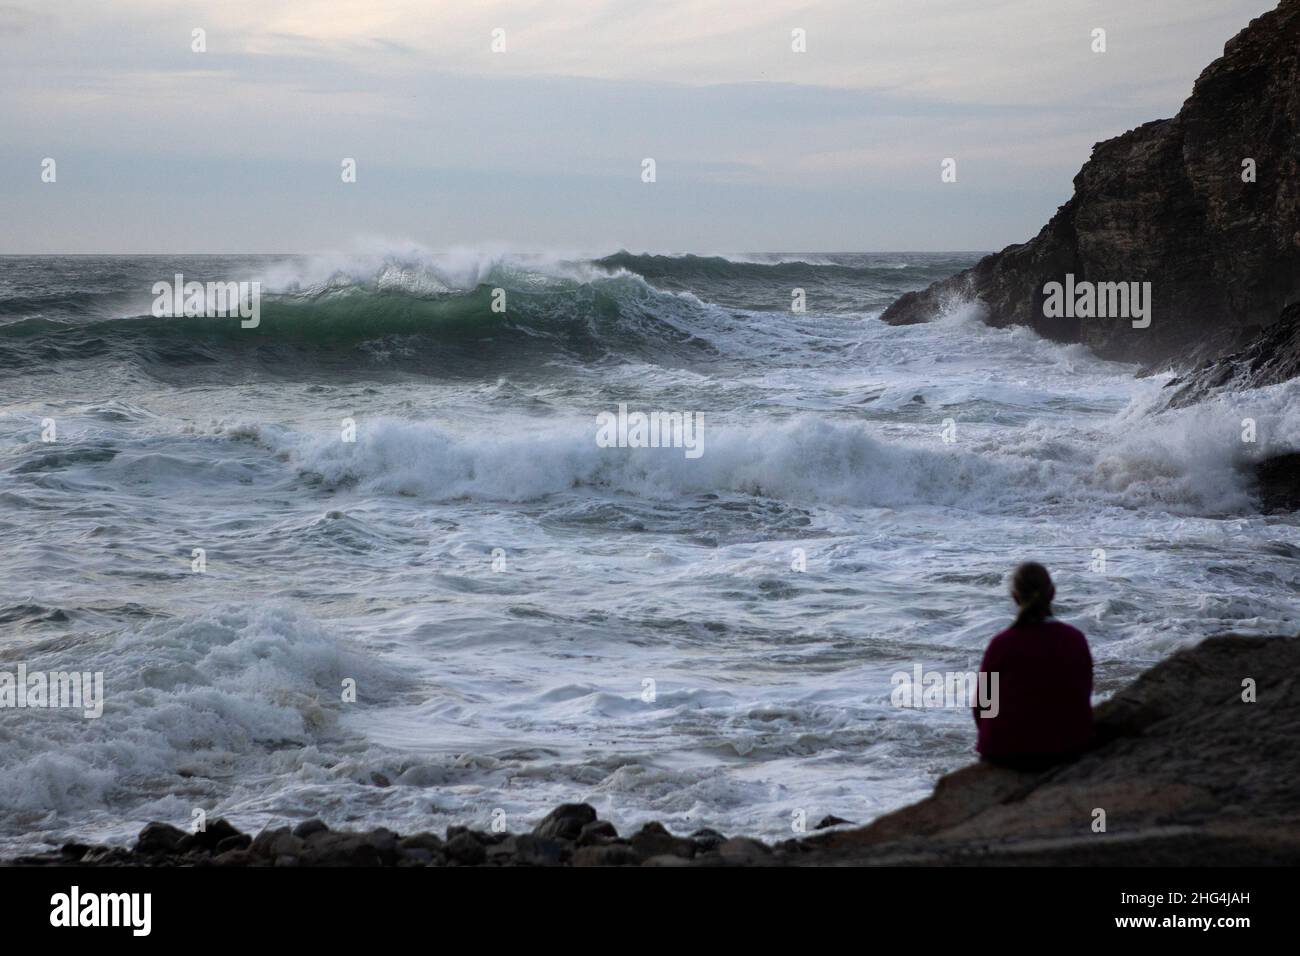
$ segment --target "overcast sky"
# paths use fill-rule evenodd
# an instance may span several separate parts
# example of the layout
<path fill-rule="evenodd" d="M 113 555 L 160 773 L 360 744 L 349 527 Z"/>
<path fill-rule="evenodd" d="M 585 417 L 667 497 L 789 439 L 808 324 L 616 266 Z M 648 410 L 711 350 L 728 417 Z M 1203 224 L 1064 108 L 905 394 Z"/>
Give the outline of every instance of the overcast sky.
<path fill-rule="evenodd" d="M 540 252 L 986 250 L 1030 238 L 1070 194 L 1072 179 L 1095 142 L 1176 112 L 1199 72 L 1250 19 L 1275 5 L 1273 0 L 644 0 L 535 0 L 531 2 L 400 0 L 0 0 L 0 252 L 310 252 L 389 242 L 443 249 L 484 245 Z M 957 183 L 940 182 L 941 161 L 957 159 Z M 357 182 L 340 181 L 344 158 L 357 160 Z M 642 160 L 655 159 L 657 182 L 642 183 Z M 791 50 L 794 29 L 806 30 L 806 53 Z M 1092 52 L 1095 28 L 1106 30 L 1106 53 Z M 45 158 L 55 159 L 56 182 L 40 179 Z M 206 52 L 192 51 L 194 29 L 205 30 Z M 491 50 L 497 28 L 504 30 L 505 52 Z"/>

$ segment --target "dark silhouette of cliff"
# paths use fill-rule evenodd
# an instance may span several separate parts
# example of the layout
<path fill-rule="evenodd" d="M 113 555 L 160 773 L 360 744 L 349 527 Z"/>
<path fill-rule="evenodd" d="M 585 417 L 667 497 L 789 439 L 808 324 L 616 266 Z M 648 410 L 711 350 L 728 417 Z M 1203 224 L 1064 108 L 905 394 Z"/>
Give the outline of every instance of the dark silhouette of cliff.
<path fill-rule="evenodd" d="M 971 269 L 897 300 L 882 316 L 888 323 L 909 324 L 931 320 L 951 301 L 978 299 L 986 309 L 985 320 L 994 326 L 1025 325 L 1054 340 L 1084 343 L 1106 358 L 1189 364 L 1242 347 L 1258 332 L 1275 322 L 1285 306 L 1300 299 L 1300 0 L 1281 0 L 1277 8 L 1260 16 L 1226 44 L 1224 55 L 1204 70 L 1175 118 L 1153 121 L 1098 145 L 1074 180 L 1075 192 L 1035 238 L 986 257 Z M 1137 329 L 1127 318 L 1050 318 L 1044 315 L 1044 286 L 1069 274 L 1085 282 L 1151 282 L 1151 326 Z M 1253 161 L 1254 181 L 1246 181 L 1246 161 Z"/>

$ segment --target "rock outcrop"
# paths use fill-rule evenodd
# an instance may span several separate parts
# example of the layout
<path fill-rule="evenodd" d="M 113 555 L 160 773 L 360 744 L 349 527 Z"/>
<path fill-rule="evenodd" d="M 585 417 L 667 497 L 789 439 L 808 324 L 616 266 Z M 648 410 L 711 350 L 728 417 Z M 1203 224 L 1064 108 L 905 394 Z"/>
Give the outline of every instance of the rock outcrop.
<path fill-rule="evenodd" d="M 1156 665 L 1097 709 L 1096 721 L 1104 743 L 1076 762 L 1037 775 L 975 764 L 940 779 L 931 798 L 883 817 L 865 828 L 808 838 L 805 860 L 819 863 L 1012 865 L 1295 865 L 1300 862 L 1300 801 L 1291 782 L 1300 771 L 1300 750 L 1287 742 L 1300 730 L 1300 638 L 1223 635 L 1207 640 Z M 1104 811 L 1104 832 L 1095 829 L 1100 811 Z M 1252 681 L 1254 702 L 1247 702 L 1247 680 Z"/>
<path fill-rule="evenodd" d="M 1187 407 L 1224 390 L 1239 391 L 1279 384 L 1300 375 L 1300 302 L 1285 309 L 1278 322 L 1264 330 L 1243 348 L 1220 358 L 1205 361 L 1191 372 L 1170 381 L 1166 387 L 1172 390 L 1167 407 Z"/>
<path fill-rule="evenodd" d="M 1287 308 L 1277 323 L 1267 328 L 1241 349 L 1220 358 L 1205 361 L 1190 372 L 1171 380 L 1165 387 L 1170 392 L 1165 408 L 1182 408 L 1204 401 L 1224 392 L 1239 392 L 1280 384 L 1300 376 L 1300 302 Z M 1255 489 L 1264 512 L 1288 512 L 1300 510 L 1300 452 L 1293 451 L 1274 455 L 1254 463 Z M 1300 444 L 1300 434 L 1293 439 Z"/>
<path fill-rule="evenodd" d="M 1282 0 L 1277 8 L 1259 17 L 1225 45 L 1224 55 L 1204 70 L 1178 114 L 1099 143 L 1074 180 L 1075 193 L 1035 238 L 984 258 L 975 267 L 919 292 L 907 293 L 884 312 L 884 320 L 898 325 L 928 321 L 956 300 L 979 300 L 991 325 L 1027 325 L 1053 340 L 1086 343 L 1102 356 L 1155 363 L 1195 360 L 1240 347 L 1253 333 L 1274 323 L 1285 306 L 1300 299 L 1300 0 Z M 1152 283 L 1150 326 L 1136 329 L 1128 318 L 1050 318 L 1044 315 L 1045 284 L 1065 281 L 1068 274 L 1077 282 Z"/>
<path fill-rule="evenodd" d="M 1263 511 L 1267 513 L 1300 511 L 1300 453 L 1293 452 L 1266 458 L 1255 467 L 1256 489 Z"/>
<path fill-rule="evenodd" d="M 1101 744 L 1076 762 L 1039 773 L 1023 773 L 977 763 L 941 778 L 930 798 L 855 829 L 838 828 L 771 845 L 706 829 L 678 837 L 656 822 L 624 837 L 587 804 L 563 804 L 540 821 L 529 834 L 489 833 L 451 826 L 444 835 L 417 833 L 402 837 L 384 828 L 366 832 L 333 831 L 316 819 L 245 835 L 223 820 L 194 835 L 160 822 L 146 825 L 133 849 L 69 843 L 56 852 L 10 861 L 23 865 L 88 866 L 616 866 L 931 865 L 1300 865 L 1300 746 L 1300 638 L 1215 636 L 1158 664 L 1096 710 Z"/>

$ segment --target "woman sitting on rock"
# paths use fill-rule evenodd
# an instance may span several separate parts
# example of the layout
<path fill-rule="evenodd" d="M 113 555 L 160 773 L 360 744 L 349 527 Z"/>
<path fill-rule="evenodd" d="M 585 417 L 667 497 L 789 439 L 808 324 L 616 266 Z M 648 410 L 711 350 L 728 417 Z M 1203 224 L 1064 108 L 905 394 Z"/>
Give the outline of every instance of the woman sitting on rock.
<path fill-rule="evenodd" d="M 974 708 L 978 734 L 977 750 L 985 761 L 1017 769 L 1037 771 L 1069 759 L 1087 747 L 1093 736 L 1091 701 L 1092 683 L 1092 661 L 1086 638 L 1079 630 L 1053 619 L 1051 604 L 1056 592 L 1048 571 L 1040 563 L 1022 563 L 1013 573 L 1010 593 L 1020 612 L 1011 627 L 994 636 L 984 655 L 981 670 L 997 696 L 984 717 L 982 708 Z"/>

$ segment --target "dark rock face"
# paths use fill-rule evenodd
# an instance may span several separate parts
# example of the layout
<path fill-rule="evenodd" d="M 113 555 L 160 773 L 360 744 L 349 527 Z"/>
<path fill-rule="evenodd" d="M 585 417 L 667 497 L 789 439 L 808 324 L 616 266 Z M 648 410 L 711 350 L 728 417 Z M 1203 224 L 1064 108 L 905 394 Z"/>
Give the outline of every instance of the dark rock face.
<path fill-rule="evenodd" d="M 186 836 L 185 832 L 168 824 L 155 822 L 145 826 L 139 835 L 136 851 L 143 854 L 161 854 L 175 852 Z"/>
<path fill-rule="evenodd" d="M 1288 512 L 1300 510 L 1300 453 L 1291 453 L 1273 457 L 1261 462 L 1256 468 L 1257 488 L 1264 512 Z"/>
<path fill-rule="evenodd" d="M 569 841 L 538 836 L 533 834 L 521 834 L 511 837 L 499 844 L 490 848 L 487 853 L 487 859 L 498 859 L 515 865 L 530 866 L 559 866 L 569 861 L 572 856 L 572 847 Z"/>
<path fill-rule="evenodd" d="M 607 846 L 588 846 L 580 848 L 575 854 L 572 861 L 574 866 L 636 866 L 641 864 L 641 857 L 629 846 L 625 844 L 615 844 Z"/>
<path fill-rule="evenodd" d="M 1279 384 L 1300 376 L 1300 302 L 1287 308 L 1277 322 L 1257 335 L 1243 348 L 1219 359 L 1204 362 L 1191 372 L 1173 380 L 1165 387 L 1171 391 L 1166 408 L 1187 407 L 1226 391 L 1236 392 Z M 1256 493 L 1265 512 L 1287 512 L 1300 510 L 1300 452 L 1271 456 L 1255 464 Z"/>
<path fill-rule="evenodd" d="M 828 828 L 841 825 L 850 824 L 850 821 L 838 817 L 833 815 L 827 815 L 813 827 L 816 830 L 828 829 Z"/>
<path fill-rule="evenodd" d="M 189 838 L 189 847 L 207 850 L 214 850 L 222 844 L 234 838 L 243 836 L 234 826 L 224 819 L 219 819 L 207 825 L 205 829 L 192 834 Z"/>
<path fill-rule="evenodd" d="M 281 856 L 291 856 L 296 857 L 302 854 L 305 844 L 303 840 L 293 835 L 289 827 L 283 827 L 275 830 L 265 831 L 252 840 L 249 849 L 256 856 L 269 858 L 273 860 Z"/>
<path fill-rule="evenodd" d="M 218 842 L 212 850 L 214 854 L 220 854 L 232 850 L 247 850 L 251 845 L 252 839 L 249 835 L 237 833 Z"/>
<path fill-rule="evenodd" d="M 322 821 L 315 818 L 303 822 L 294 827 L 293 831 L 293 835 L 302 839 L 306 839 L 316 833 L 326 831 L 330 828 Z"/>
<path fill-rule="evenodd" d="M 1284 306 L 1300 299 L 1300 0 L 1282 0 L 1276 9 L 1259 17 L 1226 45 L 1224 55 L 1204 70 L 1179 113 L 1100 143 L 1074 180 L 1075 193 L 1034 239 L 986 257 L 970 270 L 899 299 L 881 317 L 894 325 L 928 321 L 956 301 L 980 300 L 992 326 L 1025 325 L 1054 340 L 1087 344 L 1104 357 L 1153 362 L 1217 353 L 1238 345 L 1242 329 L 1271 326 Z M 1067 274 L 1086 282 L 1151 282 L 1151 326 L 1136 329 L 1128 318 L 1050 318 L 1044 315 L 1045 284 L 1064 281 Z M 1243 160 L 1254 159 L 1256 182 L 1243 182 Z"/>
<path fill-rule="evenodd" d="M 474 837 L 471 833 L 465 832 L 456 835 L 447 841 L 444 847 L 444 852 L 448 859 L 463 865 L 479 865 L 487 860 L 487 852 L 484 844 Z"/>
<path fill-rule="evenodd" d="M 1171 381 L 1166 387 L 1173 390 L 1167 407 L 1185 407 L 1201 401 L 1222 390 L 1243 390 L 1283 383 L 1300 375 L 1300 302 L 1285 309 L 1277 322 L 1260 333 L 1243 348 L 1216 360 L 1204 362 L 1192 372 Z"/>
<path fill-rule="evenodd" d="M 618 839 L 618 833 L 613 824 L 607 821 L 595 820 L 583 826 L 577 839 L 578 846 L 601 846 Z"/>
<path fill-rule="evenodd" d="M 660 856 L 677 856 L 688 858 L 694 856 L 697 848 L 693 840 L 675 837 L 659 823 L 653 822 L 646 824 L 630 838 L 629 843 L 633 849 L 646 858 Z"/>
<path fill-rule="evenodd" d="M 569 840 L 576 840 L 586 825 L 595 822 L 597 818 L 597 811 L 588 804 L 564 804 L 554 810 L 534 828 L 534 834 L 543 837 L 557 837 Z"/>
<path fill-rule="evenodd" d="M 691 838 L 703 852 L 710 852 L 725 842 L 727 838 L 717 831 L 710 828 L 701 828 L 691 834 Z"/>

